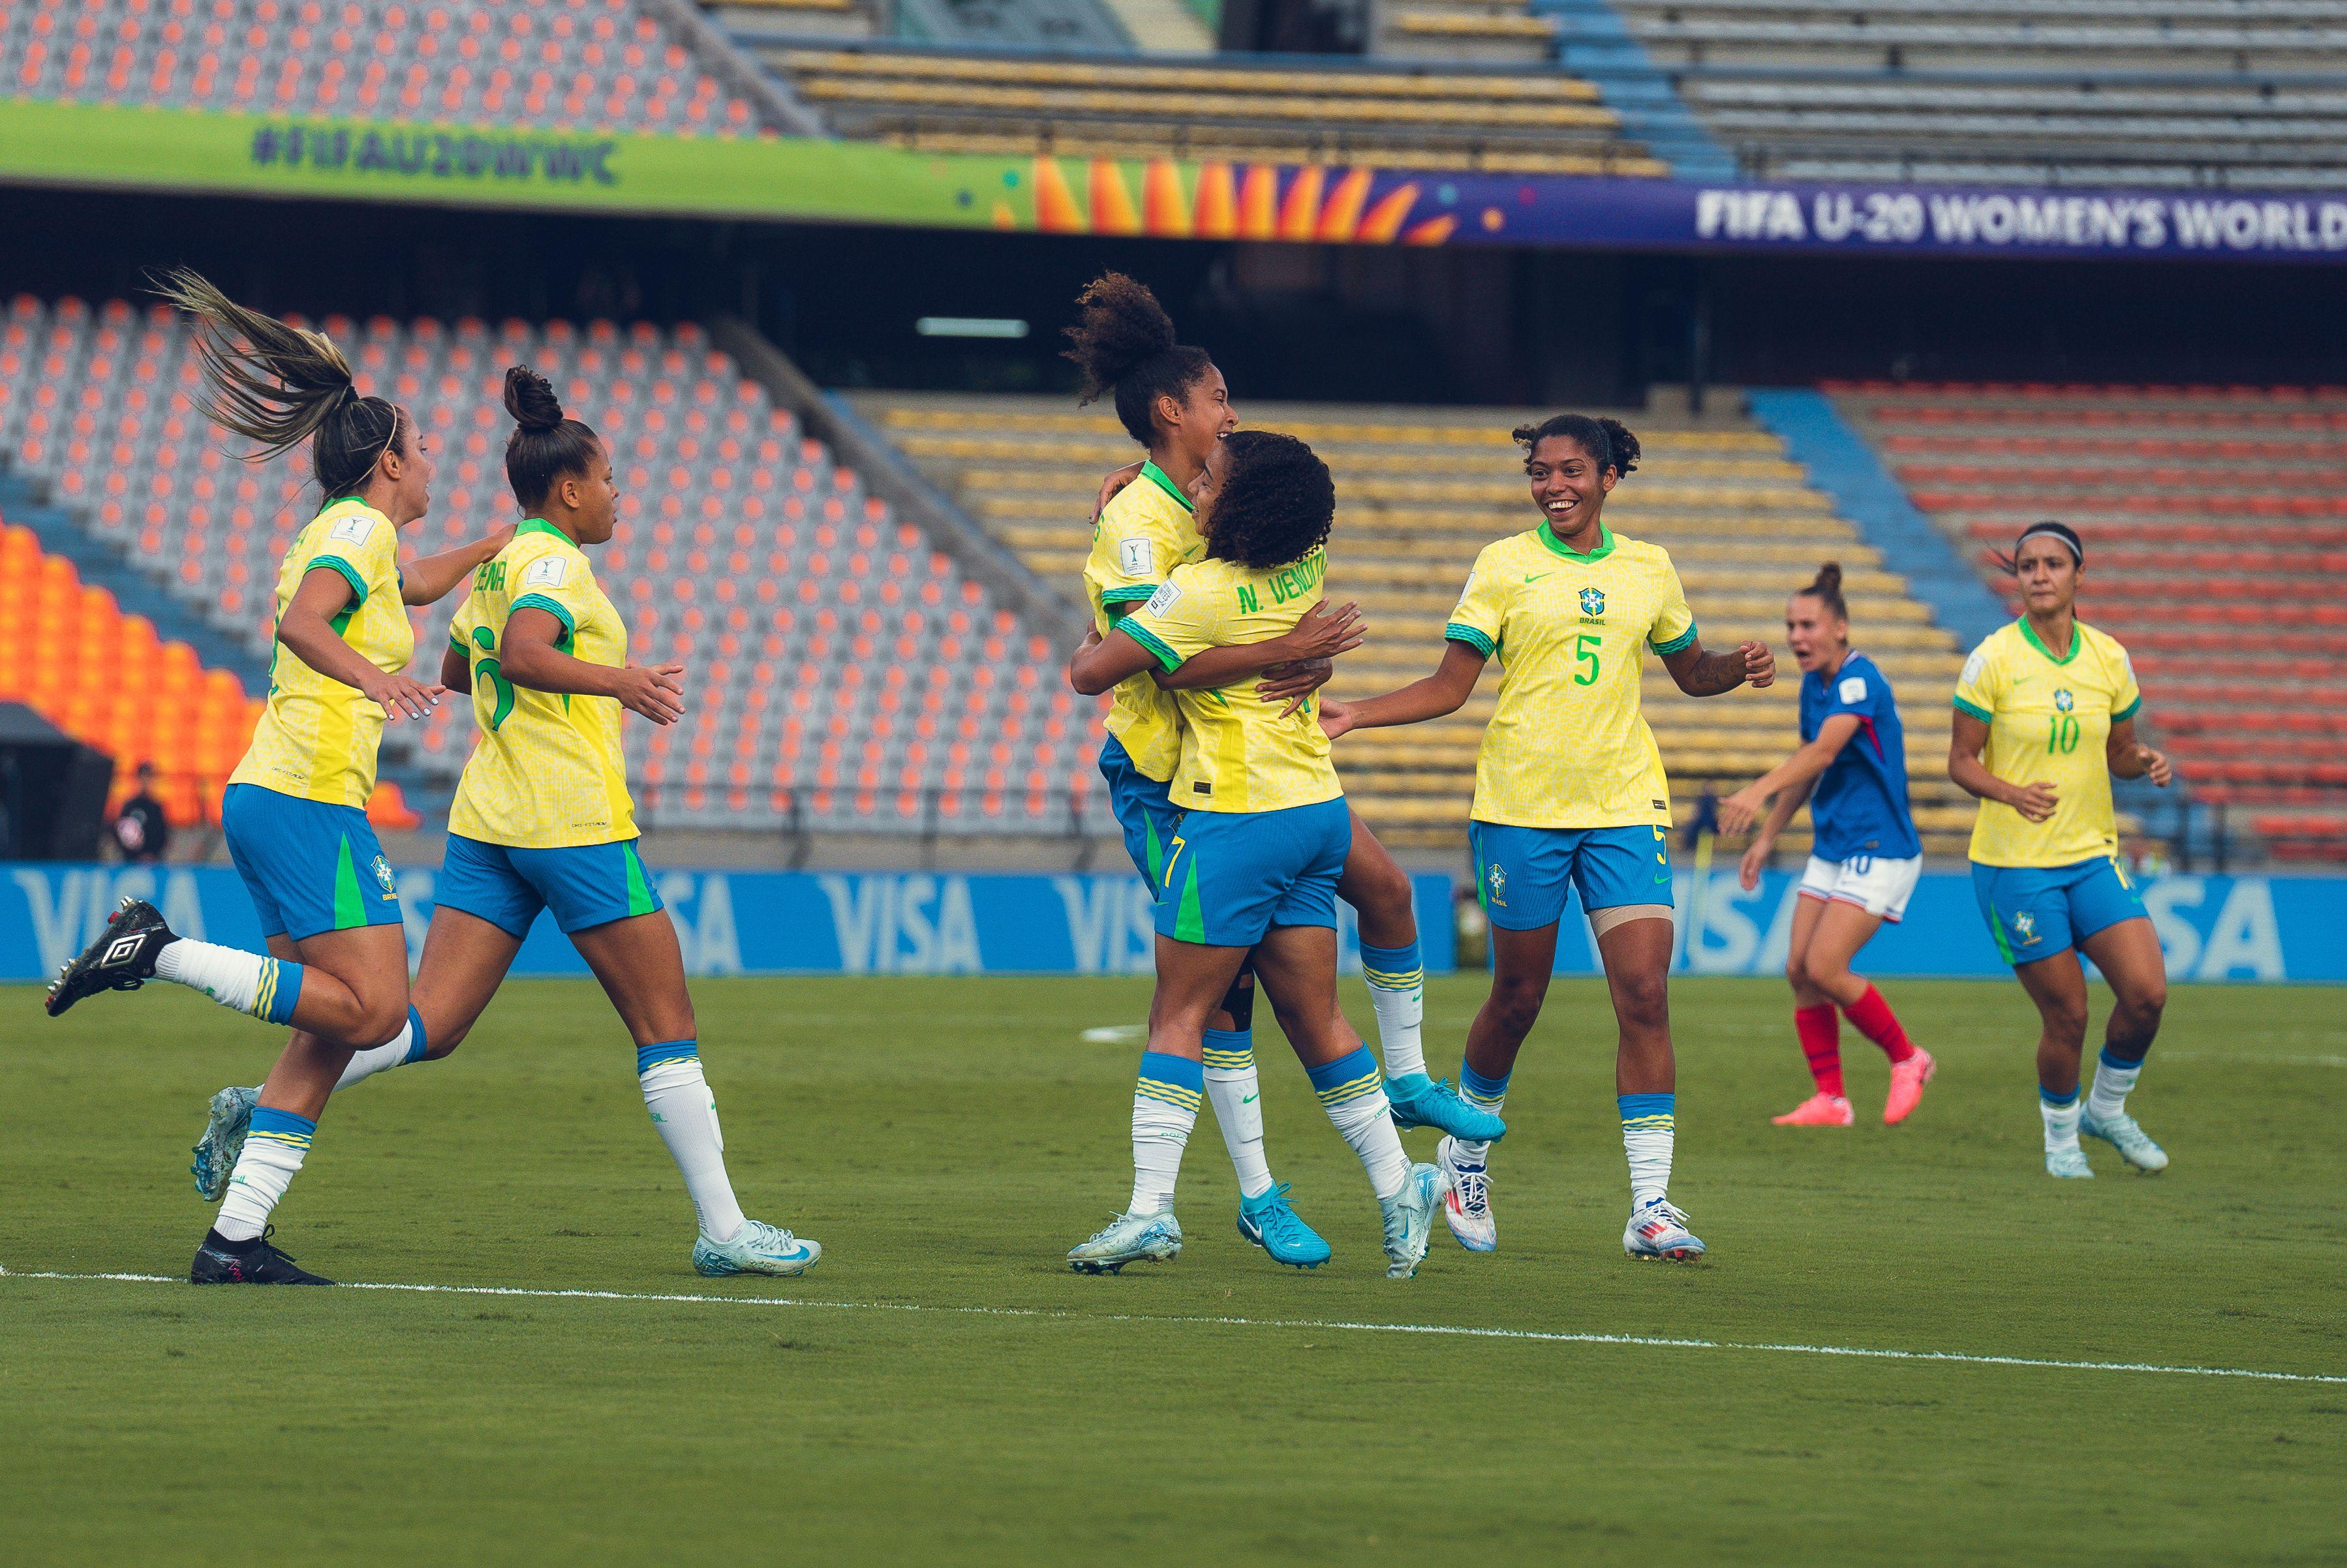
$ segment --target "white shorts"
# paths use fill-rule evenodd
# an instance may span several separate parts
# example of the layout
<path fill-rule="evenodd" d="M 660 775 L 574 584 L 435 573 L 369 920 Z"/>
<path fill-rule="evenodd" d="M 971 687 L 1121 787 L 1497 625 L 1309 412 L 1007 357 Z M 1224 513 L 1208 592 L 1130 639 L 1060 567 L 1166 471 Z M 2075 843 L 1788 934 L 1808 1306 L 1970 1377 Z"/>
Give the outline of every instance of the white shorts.
<path fill-rule="evenodd" d="M 1862 855 L 1837 863 L 1813 856 L 1809 860 L 1799 888 L 1799 896 L 1824 901 L 1841 901 L 1858 906 L 1870 915 L 1895 924 L 1900 922 L 1919 881 L 1923 861 L 1921 856 L 1896 859 Z"/>

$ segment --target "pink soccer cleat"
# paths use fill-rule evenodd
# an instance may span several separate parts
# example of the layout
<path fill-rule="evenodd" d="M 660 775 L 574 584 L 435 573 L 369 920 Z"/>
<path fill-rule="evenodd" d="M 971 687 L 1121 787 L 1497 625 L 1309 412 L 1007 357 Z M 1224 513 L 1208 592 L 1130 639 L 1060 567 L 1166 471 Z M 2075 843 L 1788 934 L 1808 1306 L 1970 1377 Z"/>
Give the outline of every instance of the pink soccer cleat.
<path fill-rule="evenodd" d="M 1788 1113 L 1772 1118 L 1772 1122 L 1777 1125 L 1847 1127 L 1854 1124 L 1854 1114 L 1848 1098 L 1819 1092 L 1802 1102 Z"/>
<path fill-rule="evenodd" d="M 1920 1103 L 1924 1089 L 1935 1071 L 1935 1061 L 1928 1051 L 1918 1047 L 1907 1060 L 1891 1066 L 1883 1117 L 1886 1125 L 1897 1124 L 1912 1112 Z"/>

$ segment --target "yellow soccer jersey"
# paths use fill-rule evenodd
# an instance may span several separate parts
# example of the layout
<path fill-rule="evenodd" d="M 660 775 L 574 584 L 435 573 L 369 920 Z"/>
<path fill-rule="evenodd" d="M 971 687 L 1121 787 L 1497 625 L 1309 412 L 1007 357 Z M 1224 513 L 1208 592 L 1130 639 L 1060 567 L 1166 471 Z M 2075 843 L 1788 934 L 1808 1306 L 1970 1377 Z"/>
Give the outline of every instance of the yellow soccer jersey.
<path fill-rule="evenodd" d="M 1264 702 L 1255 692 L 1257 676 L 1228 688 L 1178 692 L 1181 755 L 1169 792 L 1176 809 L 1232 813 L 1266 812 L 1338 799 L 1343 794 L 1313 699 L 1283 718 L 1282 704 Z M 1326 554 L 1317 548 L 1307 558 L 1285 567 L 1262 570 L 1212 558 L 1176 567 L 1149 601 L 1127 616 L 1121 625 L 1169 671 L 1208 648 L 1262 641 L 1286 633 L 1321 596 Z"/>
<path fill-rule="evenodd" d="M 1201 558 L 1204 547 L 1194 523 L 1193 506 L 1169 477 L 1153 462 L 1102 509 L 1083 575 L 1096 628 L 1103 636 L 1122 614 L 1148 600 L 1176 566 Z M 1172 779 L 1181 755 L 1180 722 L 1174 699 L 1143 674 L 1114 687 L 1106 728 L 1124 747 L 1138 773 L 1160 782 Z"/>
<path fill-rule="evenodd" d="M 2117 838 L 2106 746 L 2112 723 L 2134 715 L 2142 700 L 2127 653 L 2115 639 L 2078 621 L 2066 657 L 2055 658 L 2024 620 L 2004 626 L 1985 639 L 1968 658 L 1952 697 L 1955 707 L 1990 724 L 1990 737 L 1982 760 L 1993 774 L 2014 784 L 2050 783 L 2057 791 L 2057 811 L 2045 824 L 2031 824 L 2011 806 L 1982 800 L 1969 849 L 1971 860 L 1997 867 L 2054 867 L 2116 853 Z"/>
<path fill-rule="evenodd" d="M 249 747 L 229 783 L 251 784 L 295 797 L 364 808 L 374 786 L 384 711 L 354 688 L 313 670 L 281 643 L 274 645 L 267 703 Z M 414 638 L 401 595 L 395 528 L 387 517 L 353 497 L 333 501 L 301 531 L 282 562 L 274 597 L 280 620 L 308 571 L 321 568 L 337 571 L 351 584 L 353 599 L 331 623 L 354 651 L 385 672 L 405 670 L 414 655 Z"/>
<path fill-rule="evenodd" d="M 468 660 L 479 735 L 450 808 L 450 831 L 478 841 L 524 848 L 558 848 L 617 842 L 637 837 L 620 739 L 622 705 L 614 698 L 545 692 L 515 686 L 503 677 L 497 655 L 511 611 L 525 607 L 548 611 L 563 624 L 559 649 L 586 662 L 618 668 L 628 661 L 626 626 L 596 582 L 587 558 L 569 538 L 543 520 L 530 519 L 495 559 L 476 569 L 471 593 L 452 623 L 451 641 Z"/>
<path fill-rule="evenodd" d="M 1481 551 L 1445 634 L 1499 659 L 1504 672 L 1496 708 L 1480 748 L 1472 817 L 1491 824 L 1561 828 L 1670 825 L 1668 790 L 1657 748 L 1641 711 L 1641 676 L 1645 651 L 1670 654 L 1696 641 L 1696 627 L 1666 550 L 1601 529 L 1598 548 L 1585 556 L 1565 548 L 1545 523 L 1531 531 L 1492 543 Z"/>

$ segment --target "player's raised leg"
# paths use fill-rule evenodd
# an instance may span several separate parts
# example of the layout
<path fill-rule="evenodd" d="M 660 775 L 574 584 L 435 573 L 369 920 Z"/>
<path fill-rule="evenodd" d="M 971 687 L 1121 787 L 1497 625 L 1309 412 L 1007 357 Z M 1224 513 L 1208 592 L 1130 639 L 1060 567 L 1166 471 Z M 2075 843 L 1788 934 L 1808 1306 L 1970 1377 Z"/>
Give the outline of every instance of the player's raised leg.
<path fill-rule="evenodd" d="M 1809 949 L 1829 903 L 1823 894 L 1813 894 L 1805 886 L 1798 896 L 1789 937 L 1786 975 L 1793 994 L 1795 1031 L 1814 1085 L 1814 1093 L 1788 1112 L 1771 1119 L 1778 1125 L 1848 1127 L 1853 1124 L 1854 1115 L 1846 1095 L 1840 1049 L 1840 1015 L 1832 998 L 1812 982 L 1809 973 Z"/>
<path fill-rule="evenodd" d="M 1859 1031 L 1882 1050 L 1891 1069 L 1883 1115 L 1885 1124 L 1897 1124 L 1914 1112 L 1937 1066 L 1930 1053 L 1913 1045 L 1893 1010 L 1872 983 L 1851 970 L 1857 952 L 1880 930 L 1884 917 L 1839 896 L 1825 905 L 1803 957 L 1803 977 L 1814 992 L 1827 997 Z"/>
<path fill-rule="evenodd" d="M 2147 1174 L 2167 1169 L 2169 1158 L 2126 1111 L 2127 1096 L 2136 1085 L 2160 1024 L 2167 991 L 2164 959 L 2157 934 L 2148 918 L 2126 918 L 2083 939 L 2081 945 L 2113 988 L 2115 1001 L 2094 1080 L 2079 1114 L 2078 1132 L 2110 1143 L 2127 1163 Z"/>

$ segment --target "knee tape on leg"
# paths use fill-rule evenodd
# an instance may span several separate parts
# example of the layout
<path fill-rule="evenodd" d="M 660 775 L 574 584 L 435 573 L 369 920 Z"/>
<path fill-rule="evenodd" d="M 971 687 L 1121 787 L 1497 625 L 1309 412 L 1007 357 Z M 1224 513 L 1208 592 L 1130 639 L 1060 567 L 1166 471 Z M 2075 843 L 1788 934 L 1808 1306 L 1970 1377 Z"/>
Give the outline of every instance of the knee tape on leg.
<path fill-rule="evenodd" d="M 1222 1005 L 1232 1020 L 1232 1030 L 1244 1033 L 1250 1030 L 1255 990 L 1251 973 L 1243 971 L 1226 993 Z"/>

